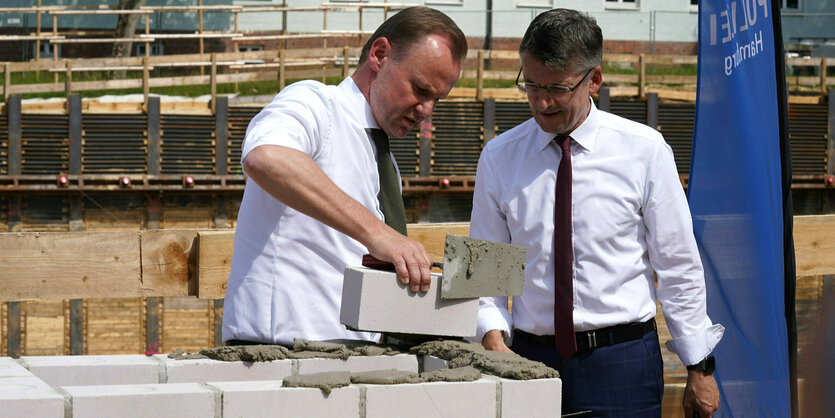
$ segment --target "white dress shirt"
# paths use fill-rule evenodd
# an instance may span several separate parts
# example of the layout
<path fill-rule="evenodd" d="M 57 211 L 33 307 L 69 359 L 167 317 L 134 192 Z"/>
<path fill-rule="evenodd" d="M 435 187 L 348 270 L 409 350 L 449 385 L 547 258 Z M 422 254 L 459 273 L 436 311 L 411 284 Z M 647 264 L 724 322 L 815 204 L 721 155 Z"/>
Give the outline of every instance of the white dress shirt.
<path fill-rule="evenodd" d="M 367 249 L 357 241 L 278 201 L 251 180 L 247 183 L 238 216 L 232 264 L 224 305 L 222 334 L 224 340 L 235 339 L 292 345 L 294 337 L 316 340 L 339 339 L 377 340 L 379 334 L 349 331 L 339 322 L 343 276 L 345 265 L 359 266 Z M 307 153 L 340 189 L 374 213 L 379 219 L 383 219 L 378 197 L 380 187 L 373 143 L 364 129 L 378 127 L 367 101 L 353 80 L 348 76 L 339 86 L 328 86 L 312 81 L 302 81 L 287 87 L 249 123 L 242 149 L 242 162 L 253 149 L 262 145 L 280 145 Z"/>
<path fill-rule="evenodd" d="M 673 340 L 667 343 L 669 349 L 677 353 L 685 365 L 695 364 L 707 356 L 722 337 L 724 327 L 713 325 L 706 312 L 704 276 L 687 203 L 677 174 L 672 151 L 658 132 L 648 127 L 597 109 L 592 102 L 590 113 L 584 122 L 571 133 L 573 251 L 573 318 L 576 331 L 592 330 L 625 323 L 648 321 L 656 315 L 656 299 L 660 300 Z M 531 119 L 489 142 L 483 151 L 478 164 L 470 229 L 470 236 L 526 246 L 527 254 L 523 295 L 513 298 L 512 316 L 508 311 L 507 298 L 481 298 L 477 338 L 494 329 L 505 331 L 510 338 L 513 327 L 537 335 L 554 335 L 553 305 L 554 301 L 554 206 L 557 169 L 563 151 L 553 141 L 554 135 L 545 132 Z"/>

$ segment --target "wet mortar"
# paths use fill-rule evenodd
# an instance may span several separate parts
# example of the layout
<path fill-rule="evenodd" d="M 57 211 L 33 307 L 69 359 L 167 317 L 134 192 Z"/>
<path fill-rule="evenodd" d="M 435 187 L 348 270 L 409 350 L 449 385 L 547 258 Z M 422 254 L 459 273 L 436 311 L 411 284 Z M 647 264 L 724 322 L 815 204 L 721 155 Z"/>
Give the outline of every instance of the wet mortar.
<path fill-rule="evenodd" d="M 479 380 L 483 373 L 516 380 L 527 380 L 559 377 L 558 372 L 539 362 L 529 360 L 516 354 L 491 351 L 486 350 L 479 344 L 455 340 L 437 340 L 425 342 L 400 351 L 402 347 L 364 342 L 327 342 L 296 339 L 292 349 L 283 346 L 271 345 L 228 346 L 204 349 L 197 353 L 186 353 L 178 349 L 167 356 L 175 360 L 198 359 L 212 359 L 220 361 L 233 361 L 256 362 L 291 359 L 327 358 L 344 360 L 352 356 L 394 355 L 408 352 L 414 355 L 431 355 L 447 361 L 449 368 L 419 374 L 412 372 L 393 370 L 381 370 L 357 373 L 343 372 L 330 372 L 291 376 L 284 379 L 284 386 L 318 388 L 328 395 L 332 389 L 355 383 L 370 384 L 400 384 L 434 382 L 458 382 Z"/>

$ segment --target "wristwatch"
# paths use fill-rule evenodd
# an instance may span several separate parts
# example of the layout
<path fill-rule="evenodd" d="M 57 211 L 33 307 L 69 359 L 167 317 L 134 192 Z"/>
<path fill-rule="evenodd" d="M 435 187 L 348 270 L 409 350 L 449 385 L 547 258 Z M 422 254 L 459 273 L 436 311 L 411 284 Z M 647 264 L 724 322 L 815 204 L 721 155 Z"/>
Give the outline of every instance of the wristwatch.
<path fill-rule="evenodd" d="M 695 370 L 704 372 L 708 374 L 712 374 L 715 370 L 715 359 L 713 356 L 709 356 L 704 359 L 698 363 L 691 365 L 686 366 L 687 370 Z"/>

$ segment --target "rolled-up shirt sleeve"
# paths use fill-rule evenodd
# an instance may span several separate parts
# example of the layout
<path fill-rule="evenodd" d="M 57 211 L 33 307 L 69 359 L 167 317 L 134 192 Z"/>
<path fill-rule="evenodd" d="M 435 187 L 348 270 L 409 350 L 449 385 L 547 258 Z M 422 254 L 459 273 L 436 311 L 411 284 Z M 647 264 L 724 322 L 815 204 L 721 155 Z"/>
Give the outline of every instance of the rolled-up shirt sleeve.
<path fill-rule="evenodd" d="M 696 364 L 709 355 L 722 337 L 725 328 L 721 325 L 712 323 L 706 312 L 706 293 L 703 269 L 693 231 L 692 221 L 685 195 L 679 182 L 672 151 L 666 143 L 661 142 L 648 158 L 643 216 L 647 231 L 647 243 L 650 261 L 657 275 L 658 282 L 656 292 L 672 338 L 666 345 L 671 352 L 676 352 L 684 365 Z"/>
<path fill-rule="evenodd" d="M 289 86 L 276 95 L 272 102 L 262 109 L 252 120 L 248 126 L 244 141 L 242 145 L 241 165 L 252 150 L 261 145 L 277 145 L 301 151 L 315 159 L 319 150 L 330 137 L 333 121 L 327 96 L 321 90 L 322 86 L 310 81 L 302 81 Z"/>
<path fill-rule="evenodd" d="M 477 170 L 469 235 L 476 238 L 508 243 L 510 242 L 510 236 L 505 217 L 498 202 L 497 195 L 499 191 L 500 184 L 493 178 L 492 171 L 491 153 L 486 149 L 480 157 Z M 512 326 L 512 318 L 508 308 L 508 297 L 481 297 L 479 301 L 477 334 L 474 340 L 481 341 L 485 334 L 492 330 L 502 330 L 508 345 Z"/>

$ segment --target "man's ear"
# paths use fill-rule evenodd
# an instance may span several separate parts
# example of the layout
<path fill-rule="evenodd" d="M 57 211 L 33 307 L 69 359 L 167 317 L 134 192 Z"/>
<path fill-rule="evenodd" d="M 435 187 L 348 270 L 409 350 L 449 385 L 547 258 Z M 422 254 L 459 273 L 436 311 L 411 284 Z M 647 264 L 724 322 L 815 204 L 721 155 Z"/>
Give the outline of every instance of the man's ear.
<path fill-rule="evenodd" d="M 602 86 L 602 69 L 599 65 L 592 70 L 592 72 L 589 77 L 590 78 L 589 93 L 591 95 L 595 94 Z"/>
<path fill-rule="evenodd" d="M 392 50 L 392 46 L 388 39 L 384 37 L 381 37 L 374 40 L 370 48 L 368 62 L 370 67 L 375 73 L 380 71 L 382 64 L 385 59 L 391 59 Z"/>

